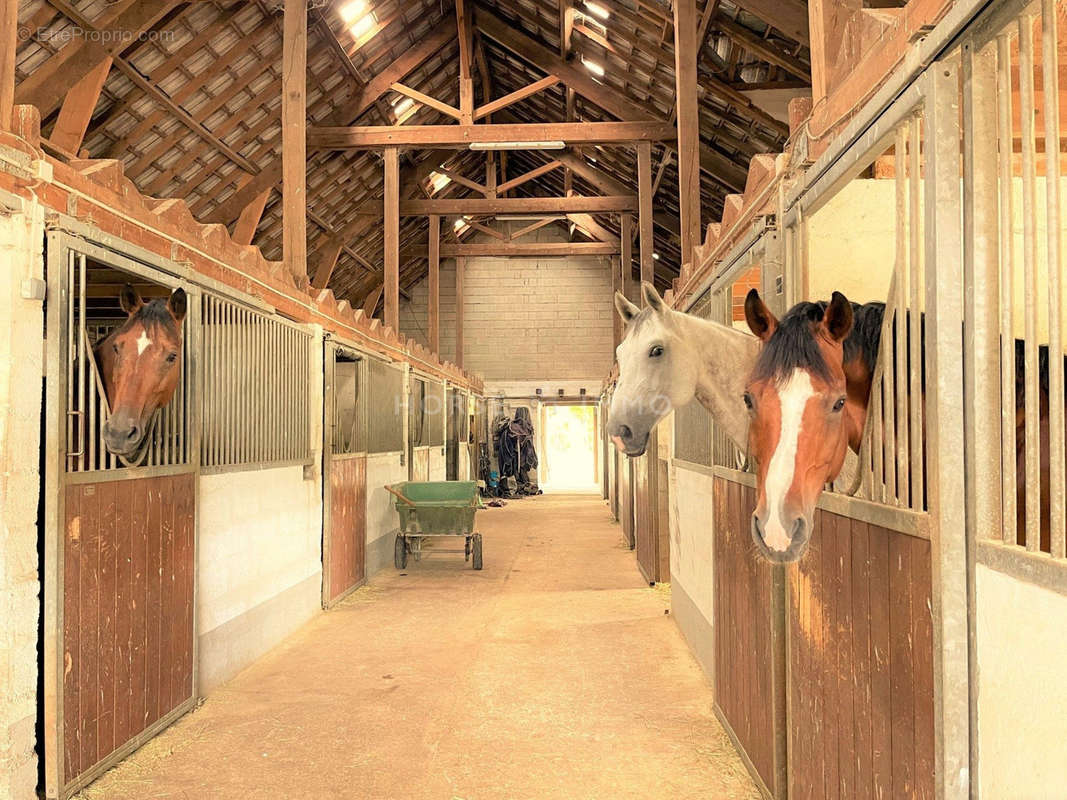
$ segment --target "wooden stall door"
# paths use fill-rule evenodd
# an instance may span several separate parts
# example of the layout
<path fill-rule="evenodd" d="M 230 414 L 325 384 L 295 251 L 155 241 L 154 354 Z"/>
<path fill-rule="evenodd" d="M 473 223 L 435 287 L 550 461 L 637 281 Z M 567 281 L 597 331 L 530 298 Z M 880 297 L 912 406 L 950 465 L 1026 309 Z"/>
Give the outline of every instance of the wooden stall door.
<path fill-rule="evenodd" d="M 881 797 L 933 798 L 934 794 L 934 727 L 930 541 L 819 510 L 809 550 L 788 576 L 789 753 L 789 795 L 791 799 Z"/>
<path fill-rule="evenodd" d="M 747 485 L 716 477 L 713 492 L 714 522 L 714 675 L 716 711 L 767 795 L 777 798 L 785 796 L 785 719 L 784 642 L 782 598 L 783 569 L 758 558 L 750 537 L 750 519 L 755 503 L 755 491 Z"/>
<path fill-rule="evenodd" d="M 646 454 L 632 461 L 635 484 L 634 498 L 635 524 L 635 547 L 638 566 L 645 579 L 651 583 L 669 581 L 669 525 L 666 521 L 667 504 L 666 497 L 667 489 L 666 464 L 658 458 L 657 436 L 654 432 L 650 439 Z"/>
<path fill-rule="evenodd" d="M 332 456 L 330 467 L 330 507 L 327 550 L 326 583 L 324 594 L 324 606 L 330 607 L 365 580 L 366 504 L 366 457 L 362 455 L 348 456 Z"/>
<path fill-rule="evenodd" d="M 628 547 L 633 550 L 635 544 L 634 505 L 633 501 L 634 495 L 634 460 L 622 455 L 619 460 L 618 506 L 625 540 Z"/>
<path fill-rule="evenodd" d="M 62 567 L 62 708 L 59 726 L 62 772 L 60 796 L 94 776 L 116 751 L 129 750 L 145 733 L 156 730 L 190 708 L 194 700 L 194 659 L 195 477 L 190 473 L 157 477 L 70 484 L 65 487 Z"/>

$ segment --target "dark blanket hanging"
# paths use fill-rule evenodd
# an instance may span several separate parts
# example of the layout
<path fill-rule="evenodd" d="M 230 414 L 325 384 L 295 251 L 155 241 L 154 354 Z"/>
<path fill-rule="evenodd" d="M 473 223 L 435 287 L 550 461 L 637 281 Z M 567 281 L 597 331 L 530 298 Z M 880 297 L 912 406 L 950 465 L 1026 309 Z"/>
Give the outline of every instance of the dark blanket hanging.
<path fill-rule="evenodd" d="M 534 445 L 534 430 L 528 408 L 520 406 L 516 409 L 514 417 L 510 422 L 505 418 L 498 421 L 496 433 L 497 457 L 501 478 L 515 476 L 518 488 L 528 487 L 530 482 L 527 472 L 538 467 L 538 459 Z"/>

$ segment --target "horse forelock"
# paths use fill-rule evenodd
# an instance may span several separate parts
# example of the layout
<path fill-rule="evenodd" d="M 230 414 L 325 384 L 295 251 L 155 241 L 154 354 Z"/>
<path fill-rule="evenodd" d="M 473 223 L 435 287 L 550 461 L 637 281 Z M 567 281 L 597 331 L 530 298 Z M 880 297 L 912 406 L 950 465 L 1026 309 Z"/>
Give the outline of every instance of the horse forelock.
<path fill-rule="evenodd" d="M 815 335 L 815 325 L 823 319 L 823 310 L 818 303 L 802 302 L 793 307 L 778 323 L 776 330 L 761 349 L 752 376 L 757 380 L 772 380 L 779 383 L 791 377 L 796 370 L 800 369 L 809 371 L 826 382 L 832 382 L 833 378 L 830 368 Z"/>
<path fill-rule="evenodd" d="M 158 298 L 143 304 L 115 333 L 125 333 L 135 330 L 139 325 L 146 330 L 162 330 L 174 338 L 180 340 L 180 331 L 179 326 L 169 309 L 165 298 Z"/>

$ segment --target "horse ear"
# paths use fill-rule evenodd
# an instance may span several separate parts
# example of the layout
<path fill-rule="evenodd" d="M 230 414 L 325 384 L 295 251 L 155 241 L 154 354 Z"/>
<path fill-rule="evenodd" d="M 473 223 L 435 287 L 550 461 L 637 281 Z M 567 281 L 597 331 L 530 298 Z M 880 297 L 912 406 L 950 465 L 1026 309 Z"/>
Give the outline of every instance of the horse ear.
<path fill-rule="evenodd" d="M 777 319 L 761 299 L 757 290 L 753 288 L 748 293 L 745 300 L 745 315 L 747 323 L 752 333 L 765 342 L 772 336 L 778 325 Z"/>
<path fill-rule="evenodd" d="M 656 313 L 660 313 L 666 309 L 666 305 L 656 290 L 653 284 L 647 281 L 642 281 L 641 286 L 642 294 L 647 305 L 653 309 Z"/>
<path fill-rule="evenodd" d="M 177 288 L 172 293 L 168 299 L 168 307 L 177 322 L 181 322 L 187 314 L 187 295 L 183 288 Z"/>
<path fill-rule="evenodd" d="M 131 284 L 126 283 L 121 290 L 119 298 L 120 306 L 122 310 L 131 315 L 137 312 L 143 305 L 143 301 L 136 289 Z"/>
<path fill-rule="evenodd" d="M 843 341 L 851 331 L 853 323 L 853 313 L 851 304 L 842 293 L 834 291 L 831 300 L 824 313 L 822 324 L 831 338 L 838 342 Z"/>
<path fill-rule="evenodd" d="M 635 316 L 639 313 L 640 309 L 632 303 L 620 292 L 616 291 L 614 296 L 616 309 L 623 321 L 627 323 Z"/>

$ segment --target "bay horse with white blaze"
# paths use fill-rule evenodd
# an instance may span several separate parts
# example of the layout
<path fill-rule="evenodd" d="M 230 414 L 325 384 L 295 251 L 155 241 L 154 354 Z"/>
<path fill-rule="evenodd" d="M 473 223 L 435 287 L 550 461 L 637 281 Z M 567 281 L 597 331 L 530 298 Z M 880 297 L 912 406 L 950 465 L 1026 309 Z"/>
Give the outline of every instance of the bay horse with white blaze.
<path fill-rule="evenodd" d="M 130 284 L 125 284 L 119 298 L 120 306 L 128 315 L 127 320 L 96 345 L 94 352 L 111 413 L 103 427 L 103 440 L 108 451 L 117 456 L 130 457 L 136 454 L 150 431 L 155 413 L 170 402 L 179 383 L 182 343 L 182 327 L 187 311 L 187 296 L 182 288 L 175 289 L 168 298 L 159 298 L 146 302 Z"/>
<path fill-rule="evenodd" d="M 646 305 L 642 310 L 616 291 L 615 305 L 626 326 L 625 335 L 616 350 L 619 373 L 611 404 L 607 430 L 618 450 L 632 458 L 644 454 L 652 428 L 672 410 L 688 404 L 695 398 L 710 412 L 716 423 L 739 446 L 744 448 L 748 418 L 741 400 L 745 379 L 755 361 L 759 346 L 758 340 L 742 331 L 669 308 L 649 282 L 642 282 L 641 289 Z"/>

